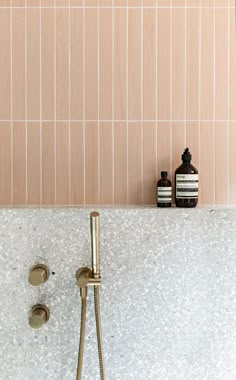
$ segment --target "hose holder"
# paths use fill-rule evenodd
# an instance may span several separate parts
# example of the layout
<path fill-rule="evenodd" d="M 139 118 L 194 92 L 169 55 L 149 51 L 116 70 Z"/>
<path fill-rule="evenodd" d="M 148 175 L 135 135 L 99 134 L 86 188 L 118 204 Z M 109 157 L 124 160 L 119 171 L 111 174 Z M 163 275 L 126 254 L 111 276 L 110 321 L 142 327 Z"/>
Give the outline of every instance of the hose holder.
<path fill-rule="evenodd" d="M 87 286 L 100 286 L 101 284 L 101 277 L 95 278 L 93 277 L 93 273 L 91 269 L 87 267 L 80 267 L 76 272 L 76 278 L 77 284 L 80 289 L 80 293 L 82 298 L 85 298 L 87 295 Z"/>

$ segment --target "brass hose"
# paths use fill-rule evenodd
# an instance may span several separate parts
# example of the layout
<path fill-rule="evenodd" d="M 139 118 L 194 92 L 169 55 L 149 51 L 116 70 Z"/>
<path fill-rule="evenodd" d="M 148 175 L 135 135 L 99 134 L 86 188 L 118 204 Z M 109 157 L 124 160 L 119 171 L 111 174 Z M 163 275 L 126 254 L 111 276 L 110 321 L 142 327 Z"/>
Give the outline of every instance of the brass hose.
<path fill-rule="evenodd" d="M 77 373 L 77 375 L 76 380 L 81 380 L 82 373 L 83 359 L 84 348 L 85 336 L 86 318 L 86 296 L 85 298 L 81 298 L 81 303 L 82 301 L 81 308 L 81 316 L 80 335 L 79 352 L 78 356 Z"/>
<path fill-rule="evenodd" d="M 95 313 L 96 327 L 97 337 L 98 355 L 99 359 L 100 375 L 101 380 L 105 380 L 105 371 L 103 354 L 102 343 L 102 334 L 101 323 L 100 310 L 99 291 L 99 286 L 94 286 L 94 299 Z"/>

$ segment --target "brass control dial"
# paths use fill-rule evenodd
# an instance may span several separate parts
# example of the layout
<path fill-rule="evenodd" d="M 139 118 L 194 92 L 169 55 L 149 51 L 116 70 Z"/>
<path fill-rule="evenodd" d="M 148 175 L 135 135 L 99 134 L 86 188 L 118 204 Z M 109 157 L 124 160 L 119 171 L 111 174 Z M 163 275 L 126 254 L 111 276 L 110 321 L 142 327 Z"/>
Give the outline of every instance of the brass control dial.
<path fill-rule="evenodd" d="M 50 314 L 49 309 L 44 305 L 40 305 L 40 304 L 32 307 L 29 317 L 29 325 L 34 329 L 38 329 L 42 327 L 49 319 Z"/>
<path fill-rule="evenodd" d="M 35 264 L 30 270 L 28 279 L 29 283 L 33 286 L 38 286 L 46 282 L 49 276 L 49 271 L 47 267 L 43 264 Z"/>

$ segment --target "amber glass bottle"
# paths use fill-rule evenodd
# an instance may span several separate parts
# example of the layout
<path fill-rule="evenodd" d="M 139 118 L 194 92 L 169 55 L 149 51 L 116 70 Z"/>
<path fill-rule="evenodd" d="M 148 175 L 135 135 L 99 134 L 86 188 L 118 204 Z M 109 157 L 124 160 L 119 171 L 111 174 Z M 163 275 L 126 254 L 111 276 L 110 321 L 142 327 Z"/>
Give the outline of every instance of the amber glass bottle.
<path fill-rule="evenodd" d="M 171 207 L 172 197 L 172 191 L 171 182 L 167 177 L 168 173 L 166 171 L 162 171 L 161 174 L 161 178 L 157 183 L 157 207 Z"/>
<path fill-rule="evenodd" d="M 196 207 L 198 202 L 198 171 L 191 163 L 192 156 L 191 155 L 188 148 L 186 148 L 182 156 L 183 163 L 176 169 L 175 176 L 175 201 L 176 207 Z"/>

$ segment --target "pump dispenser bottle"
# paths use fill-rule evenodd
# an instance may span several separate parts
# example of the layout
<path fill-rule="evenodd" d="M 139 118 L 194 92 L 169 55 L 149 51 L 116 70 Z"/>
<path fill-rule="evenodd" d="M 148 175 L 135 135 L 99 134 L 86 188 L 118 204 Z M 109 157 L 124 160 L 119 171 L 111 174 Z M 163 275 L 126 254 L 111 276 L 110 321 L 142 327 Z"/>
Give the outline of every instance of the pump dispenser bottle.
<path fill-rule="evenodd" d="M 161 178 L 157 183 L 157 207 L 171 207 L 172 197 L 172 191 L 171 182 L 167 177 L 168 173 L 166 171 L 162 171 L 161 174 Z"/>
<path fill-rule="evenodd" d="M 183 163 L 176 169 L 175 176 L 175 199 L 176 207 L 196 207 L 198 202 L 198 171 L 191 163 L 192 156 L 191 155 L 188 148 L 186 148 L 182 156 Z"/>

